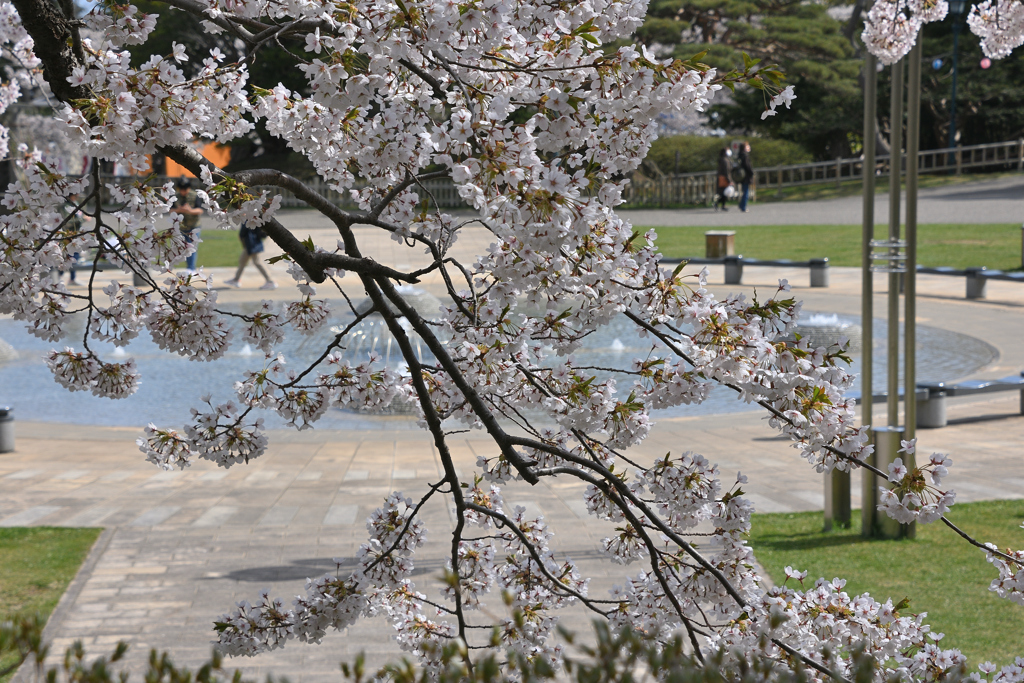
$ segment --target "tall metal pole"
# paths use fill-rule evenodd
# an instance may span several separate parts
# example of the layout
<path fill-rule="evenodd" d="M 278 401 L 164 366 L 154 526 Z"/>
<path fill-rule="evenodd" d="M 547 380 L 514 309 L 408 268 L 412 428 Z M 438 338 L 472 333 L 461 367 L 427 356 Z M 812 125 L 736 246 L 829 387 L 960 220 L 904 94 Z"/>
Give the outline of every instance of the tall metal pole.
<path fill-rule="evenodd" d="M 862 228 L 862 323 L 861 420 L 862 427 L 873 425 L 873 297 L 872 244 L 874 238 L 874 207 L 875 203 L 877 78 L 876 58 L 865 49 L 864 78 L 863 163 L 862 174 L 863 191 Z M 874 497 L 876 493 L 876 484 L 872 473 L 862 469 L 862 499 L 861 503 L 862 533 L 869 537 L 873 535 L 875 512 Z"/>
<path fill-rule="evenodd" d="M 952 19 L 953 43 L 952 70 L 952 87 L 950 109 L 951 113 L 949 139 L 949 148 L 954 148 L 956 145 L 956 107 L 957 87 L 958 65 L 958 39 L 961 29 L 961 24 L 959 20 L 959 13 L 954 12 Z M 953 157 L 952 151 L 949 158 Z"/>
<path fill-rule="evenodd" d="M 889 218 L 889 242 L 894 245 L 900 238 L 901 228 L 900 221 L 902 150 L 904 67 L 904 59 L 891 66 L 890 167 Z M 899 425 L 899 295 L 900 273 L 890 271 L 888 279 L 888 312 L 887 423 L 891 428 Z M 899 256 L 899 249 L 894 246 L 889 249 L 891 257 Z M 899 261 L 893 260 L 892 265 L 896 265 Z"/>
<path fill-rule="evenodd" d="M 906 266 L 904 300 L 904 390 L 905 438 L 910 440 L 916 437 L 916 285 L 917 209 L 920 121 L 921 67 L 921 38 L 909 54 L 907 110 L 907 170 L 906 191 L 907 195 L 906 218 Z M 916 524 L 912 523 L 903 528 L 904 536 L 912 538 L 916 536 Z M 915 457 L 904 453 L 905 464 L 912 469 L 915 465 Z"/>
<path fill-rule="evenodd" d="M 861 319 L 863 344 L 861 378 L 861 394 L 862 400 L 861 425 L 872 425 L 873 401 L 873 280 L 871 252 L 871 242 L 874 238 L 874 210 L 875 198 L 877 81 L 876 57 L 865 49 L 864 81 L 863 161 L 862 176 L 863 189 L 862 230 L 862 314 Z"/>
<path fill-rule="evenodd" d="M 920 132 L 921 52 L 920 39 L 909 55 L 907 114 L 906 244 L 905 304 L 904 339 L 905 432 L 907 440 L 914 438 L 916 423 L 916 281 L 918 156 Z"/>

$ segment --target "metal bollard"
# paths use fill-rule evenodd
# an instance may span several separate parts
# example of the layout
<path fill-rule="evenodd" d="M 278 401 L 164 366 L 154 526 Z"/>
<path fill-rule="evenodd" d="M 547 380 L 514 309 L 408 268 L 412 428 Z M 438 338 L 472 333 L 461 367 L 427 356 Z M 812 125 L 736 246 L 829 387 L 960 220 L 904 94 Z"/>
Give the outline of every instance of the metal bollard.
<path fill-rule="evenodd" d="M 728 256 L 724 258 L 725 274 L 725 284 L 741 284 L 742 280 L 743 268 L 742 255 L 737 256 Z"/>
<path fill-rule="evenodd" d="M 974 299 L 985 298 L 985 292 L 987 281 L 983 273 L 986 269 L 984 266 L 979 268 L 968 268 L 965 270 L 966 276 L 966 299 Z"/>
<path fill-rule="evenodd" d="M 14 452 L 15 448 L 14 421 L 12 410 L 9 406 L 0 406 L 0 453 Z"/>
<path fill-rule="evenodd" d="M 825 475 L 824 480 L 825 496 L 824 531 L 829 531 L 835 526 L 846 528 L 851 527 L 851 475 L 849 470 L 844 472 L 834 469 Z"/>
<path fill-rule="evenodd" d="M 879 487 L 888 484 L 886 480 L 880 478 L 867 470 L 862 470 L 862 535 L 866 537 L 894 539 L 913 534 L 910 525 L 904 526 L 877 509 L 879 498 Z M 875 449 L 870 457 L 872 465 L 884 472 L 888 467 L 899 455 L 900 441 L 904 434 L 903 427 L 873 427 L 871 431 Z"/>
<path fill-rule="evenodd" d="M 829 259 L 827 258 L 810 259 L 810 285 L 812 288 L 819 287 L 825 288 L 829 287 Z"/>

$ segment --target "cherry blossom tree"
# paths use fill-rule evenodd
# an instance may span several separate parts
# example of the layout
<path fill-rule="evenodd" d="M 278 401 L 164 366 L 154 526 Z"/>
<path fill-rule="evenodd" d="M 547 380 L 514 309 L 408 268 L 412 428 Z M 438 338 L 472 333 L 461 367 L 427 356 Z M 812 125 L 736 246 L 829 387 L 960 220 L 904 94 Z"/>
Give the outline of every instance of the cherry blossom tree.
<path fill-rule="evenodd" d="M 942 517 L 955 495 L 941 486 L 951 461 L 936 455 L 922 468 L 897 465 L 887 474 L 864 463 L 870 447 L 845 392 L 853 383 L 843 345 L 817 349 L 783 340 L 800 310 L 784 281 L 769 300 L 711 296 L 703 274 L 661 268 L 653 234 L 638 235 L 615 212 L 627 174 L 645 157 L 661 113 L 704 107 L 721 87 L 744 82 L 766 91 L 766 115 L 796 97 L 774 68 L 749 62 L 745 71 L 720 75 L 695 59 L 660 61 L 643 48 L 600 49 L 639 26 L 647 5 L 641 0 L 359 0 L 327 4 L 309 0 L 167 0 L 168 8 L 202 17 L 206 31 L 231 35 L 246 46 L 246 61 L 229 64 L 219 50 L 191 56 L 180 45 L 133 68 L 129 50 L 142 49 L 158 18 L 110 0 L 80 20 L 44 0 L 14 0 L 5 37 L 33 55 L 61 108 L 57 115 L 70 139 L 96 158 L 146 169 L 146 155 L 159 151 L 201 177 L 203 198 L 220 225 L 258 224 L 285 253 L 298 297 L 281 305 L 266 302 L 251 316 L 223 309 L 204 275 L 174 274 L 169 267 L 190 252 L 171 209 L 174 188 L 144 182 L 103 188 L 99 174 L 69 178 L 29 149 L 19 157 L 26 178 L 7 189 L 0 226 L 0 311 L 25 321 L 31 332 L 56 344 L 65 339 L 71 314 L 87 319 L 78 348 L 53 349 L 48 360 L 56 381 L 71 390 L 122 399 L 139 385 L 134 362 L 103 362 L 89 345 L 98 340 L 124 346 L 147 333 L 160 347 L 198 362 L 217 360 L 238 337 L 266 352 L 266 366 L 237 379 L 235 401 L 198 408 L 183 429 L 150 425 L 138 443 L 148 459 L 163 468 L 184 468 L 201 458 L 227 468 L 260 457 L 268 447 L 260 414 L 272 410 L 303 430 L 332 408 L 377 409 L 400 399 L 414 406 L 443 463 L 444 476 L 414 498 L 392 493 L 370 519 L 355 571 L 313 579 L 291 606 L 266 593 L 226 614 L 214 625 L 222 650 L 248 656 L 295 640 L 313 642 L 366 616 L 390 620 L 400 643 L 430 671 L 446 645 L 454 645 L 468 668 L 482 647 L 558 666 L 563 651 L 553 632 L 561 608 L 579 604 L 613 625 L 663 640 L 682 633 L 698 663 L 713 654 L 728 669 L 755 660 L 767 679 L 806 669 L 816 678 L 851 678 L 855 652 L 874 658 L 876 679 L 936 680 L 960 676 L 963 656 L 930 641 L 928 624 L 899 605 L 844 593 L 842 580 L 770 587 L 758 573 L 745 538 L 752 510 L 740 476 L 725 478 L 706 456 L 682 451 L 642 464 L 628 452 L 649 434 L 651 410 L 703 401 L 716 384 L 767 410 L 770 426 L 791 438 L 816 471 L 865 467 L 890 482 L 881 506 L 898 520 L 942 521 L 984 551 L 999 573 L 992 588 L 1017 603 L 1024 599 L 1024 555 L 983 545 Z M 551 476 L 584 482 L 589 513 L 618 527 L 601 545 L 610 562 L 624 566 L 619 586 L 609 595 L 593 595 L 578 566 L 561 555 L 544 521 L 505 503 L 501 486 L 514 479 L 534 484 Z M 196 135 L 226 142 L 248 133 L 256 119 L 304 155 L 333 188 L 353 194 L 359 209 L 346 212 L 289 174 L 269 168 L 230 173 L 205 160 L 187 144 Z M 288 372 L 278 349 L 286 334 L 310 334 L 329 319 L 323 288 L 371 300 L 307 368 Z M 443 590 L 430 596 L 417 589 L 410 575 L 428 533 L 418 511 L 444 496 L 455 508 Z M 593 332 L 622 315 L 650 350 L 623 367 L 597 368 L 579 363 L 573 354 Z M 450 250 L 467 221 L 436 208 L 426 181 L 448 177 L 493 239 L 472 264 L 458 261 Z M 300 56 L 309 94 L 247 86 L 247 66 L 272 41 Z M 354 365 L 341 354 L 354 327 L 369 315 L 380 315 L 405 358 L 402 372 L 374 357 Z M 336 245 L 302 242 L 275 219 L 285 189 L 328 218 L 339 232 Z M 431 258 L 420 270 L 399 270 L 363 255 L 354 225 L 371 226 Z M 93 271 L 83 294 L 53 283 L 47 273 L 92 248 L 125 271 L 113 279 Z M 466 428 L 485 431 L 494 447 L 465 478 L 456 471 L 448 439 Z M 428 274 L 440 275 L 447 295 L 438 321 L 423 316 L 402 292 Z M 1024 666 L 982 669 L 989 681 L 1021 681 Z M 61 208 L 70 201 L 95 219 L 77 228 Z M 479 608 L 491 593 L 503 595 L 506 615 Z M 430 350 L 428 361 L 415 352 L 414 336 Z M 188 78 L 181 64 L 201 62 Z"/>

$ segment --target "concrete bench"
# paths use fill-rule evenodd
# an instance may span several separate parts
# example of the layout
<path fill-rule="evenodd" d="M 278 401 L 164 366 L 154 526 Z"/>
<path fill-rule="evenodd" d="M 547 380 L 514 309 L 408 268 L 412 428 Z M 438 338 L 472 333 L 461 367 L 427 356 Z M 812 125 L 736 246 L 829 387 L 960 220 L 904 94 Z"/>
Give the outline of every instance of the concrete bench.
<path fill-rule="evenodd" d="M 998 280 L 1024 283 L 1024 272 L 1008 272 L 997 270 L 989 270 L 985 267 L 961 269 L 957 269 L 950 267 L 927 267 L 917 266 L 917 273 L 924 274 L 955 276 L 966 277 L 966 290 L 965 295 L 967 299 L 973 299 L 984 298 L 988 280 Z"/>
<path fill-rule="evenodd" d="M 1010 376 L 995 380 L 972 380 L 954 384 L 940 383 L 925 383 L 918 385 L 919 389 L 927 389 L 928 398 L 918 403 L 916 423 L 918 427 L 939 428 L 947 425 L 946 398 L 1007 391 L 1020 391 L 1020 412 L 1024 415 L 1024 371 L 1018 376 Z"/>
<path fill-rule="evenodd" d="M 994 380 L 973 380 L 957 383 L 921 383 L 916 386 L 917 411 L 916 426 L 923 428 L 944 428 L 948 422 L 946 412 L 946 398 L 1007 391 L 1020 391 L 1020 412 L 1024 416 L 1024 371 L 1018 376 L 1010 376 Z M 873 402 L 877 404 L 884 403 L 887 398 L 887 392 L 878 392 L 873 395 Z M 848 396 L 853 397 L 858 405 L 862 402 L 860 392 L 849 392 Z M 899 394 L 901 401 L 904 394 L 902 388 Z"/>
<path fill-rule="evenodd" d="M 928 399 L 929 395 L 928 390 L 919 385 L 915 393 L 918 403 Z M 888 396 L 887 392 L 881 391 L 873 394 L 872 399 L 873 404 L 877 405 L 886 401 Z M 861 393 L 856 391 L 850 391 L 845 395 L 855 399 L 856 404 L 860 405 L 862 401 Z M 900 400 L 903 400 L 904 394 L 904 390 L 901 388 L 898 394 Z"/>
<path fill-rule="evenodd" d="M 805 261 L 794 261 L 782 259 L 776 260 L 764 260 L 745 258 L 741 255 L 716 258 L 702 258 L 698 257 L 678 259 L 662 259 L 661 264 L 677 264 L 683 262 L 698 265 L 725 265 L 725 284 L 742 284 L 743 267 L 759 267 L 808 268 L 810 272 L 810 287 L 829 287 L 829 258 L 812 259 Z"/>

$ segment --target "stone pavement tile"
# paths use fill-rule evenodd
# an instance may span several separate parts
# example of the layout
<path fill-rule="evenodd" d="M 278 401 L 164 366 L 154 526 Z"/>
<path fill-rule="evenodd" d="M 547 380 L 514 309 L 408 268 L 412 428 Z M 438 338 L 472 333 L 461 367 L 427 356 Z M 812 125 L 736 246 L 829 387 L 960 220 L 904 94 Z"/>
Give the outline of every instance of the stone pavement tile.
<path fill-rule="evenodd" d="M 0 526 L 9 527 L 22 526 L 26 526 L 41 522 L 46 519 L 54 516 L 64 508 L 53 505 L 40 505 L 28 508 L 0 520 Z"/>

